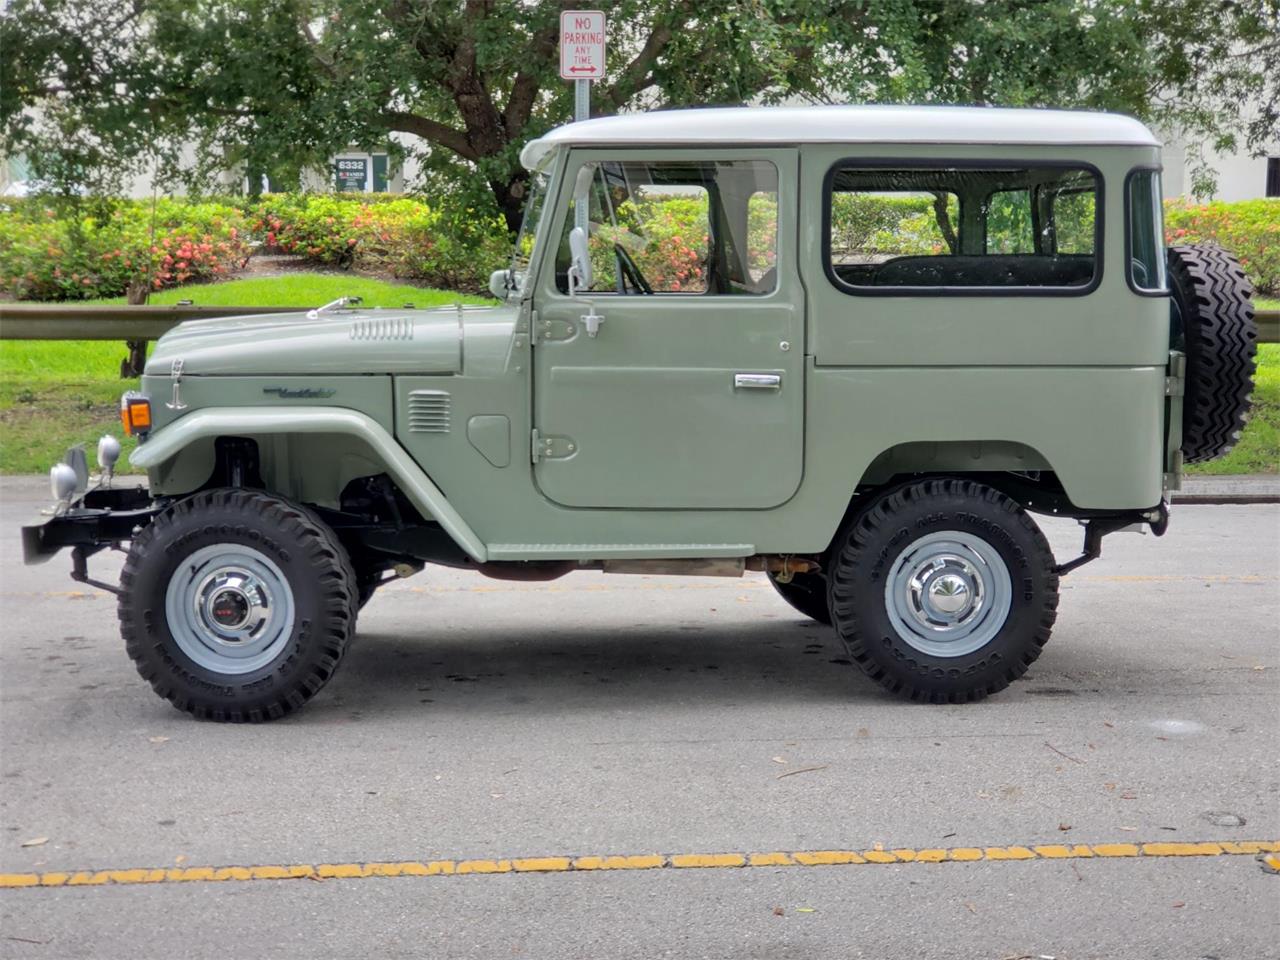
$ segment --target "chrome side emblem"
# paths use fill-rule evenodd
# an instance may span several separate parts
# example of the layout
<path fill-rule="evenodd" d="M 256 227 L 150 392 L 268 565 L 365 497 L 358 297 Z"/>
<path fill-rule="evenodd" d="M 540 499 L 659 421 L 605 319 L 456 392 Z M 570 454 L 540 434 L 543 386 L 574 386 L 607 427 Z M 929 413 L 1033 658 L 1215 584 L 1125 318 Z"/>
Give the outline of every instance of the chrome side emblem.
<path fill-rule="evenodd" d="M 173 410 L 184 410 L 188 406 L 181 401 L 180 389 L 184 362 L 183 358 L 175 358 L 171 366 L 171 375 L 173 379 L 172 390 L 172 400 L 166 403 L 167 408 Z"/>

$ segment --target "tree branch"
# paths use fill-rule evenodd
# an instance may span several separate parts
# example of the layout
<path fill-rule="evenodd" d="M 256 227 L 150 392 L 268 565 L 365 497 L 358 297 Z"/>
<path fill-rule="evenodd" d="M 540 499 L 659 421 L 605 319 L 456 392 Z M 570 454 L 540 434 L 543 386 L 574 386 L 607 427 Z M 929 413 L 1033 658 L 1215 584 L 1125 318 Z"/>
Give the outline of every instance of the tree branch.
<path fill-rule="evenodd" d="M 517 72 L 503 115 L 503 126 L 509 138 L 515 138 L 522 131 L 530 116 L 540 88 L 539 76 L 534 72 L 528 72 L 523 69 Z M 536 65 L 553 59 L 559 31 L 558 22 L 552 22 L 541 32 L 535 33 L 523 62 Z"/>
<path fill-rule="evenodd" d="M 465 133 L 447 125 L 406 111 L 384 111 L 378 118 L 381 125 L 389 131 L 399 132 L 411 134 L 448 149 L 470 161 L 477 161 L 480 155 L 473 147 Z"/>
<path fill-rule="evenodd" d="M 685 0 L 672 9 L 669 23 L 655 24 L 643 47 L 624 69 L 618 79 L 600 94 L 600 99 L 616 110 L 625 105 L 632 97 L 653 83 L 651 69 L 674 35 L 672 23 L 681 22 L 692 12 L 693 4 Z"/>

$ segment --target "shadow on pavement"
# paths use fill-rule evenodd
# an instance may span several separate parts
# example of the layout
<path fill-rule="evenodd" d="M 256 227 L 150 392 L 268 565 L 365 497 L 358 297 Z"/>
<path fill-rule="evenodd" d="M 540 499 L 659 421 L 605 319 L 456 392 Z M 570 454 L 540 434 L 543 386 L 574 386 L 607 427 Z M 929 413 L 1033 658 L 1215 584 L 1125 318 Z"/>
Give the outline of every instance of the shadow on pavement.
<path fill-rule="evenodd" d="M 531 629 L 516 637 L 472 630 L 424 636 L 376 633 L 358 634 L 331 685 L 298 718 L 322 713 L 325 705 L 359 705 L 366 714 L 417 708 L 431 712 L 480 712 L 495 707 L 530 713 L 642 709 L 664 704 L 728 705 L 763 699 L 778 704 L 848 703 L 889 698 L 849 662 L 834 631 L 805 621 L 774 621 L 758 624 L 623 627 Z"/>

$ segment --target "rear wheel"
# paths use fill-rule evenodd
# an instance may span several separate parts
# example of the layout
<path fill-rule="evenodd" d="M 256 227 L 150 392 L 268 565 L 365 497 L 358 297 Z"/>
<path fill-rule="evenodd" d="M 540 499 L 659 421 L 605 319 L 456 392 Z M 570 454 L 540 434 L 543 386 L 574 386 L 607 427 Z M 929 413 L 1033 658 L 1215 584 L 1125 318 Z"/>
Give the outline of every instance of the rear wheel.
<path fill-rule="evenodd" d="M 914 701 L 963 702 L 981 699 L 1006 687 L 1025 672 L 1047 642 L 1056 615 L 1058 579 L 1048 541 L 1018 504 L 988 486 L 958 478 L 913 483 L 884 493 L 858 513 L 838 539 L 829 564 L 829 602 L 833 621 L 852 659 L 869 676 L 894 693 Z"/>
<path fill-rule="evenodd" d="M 126 648 L 141 676 L 176 707 L 206 719 L 235 722 L 273 720 L 299 707 L 318 692 L 332 676 L 354 631 L 356 612 L 355 574 L 337 537 L 308 510 L 277 497 L 237 488 L 197 493 L 155 519 L 134 540 L 123 570 L 118 612 Z"/>
<path fill-rule="evenodd" d="M 832 623 L 830 611 L 828 604 L 826 578 L 819 574 L 807 573 L 794 573 L 788 582 L 780 581 L 775 573 L 768 573 L 769 579 L 775 589 L 782 598 L 796 610 L 811 619 L 828 626 Z"/>

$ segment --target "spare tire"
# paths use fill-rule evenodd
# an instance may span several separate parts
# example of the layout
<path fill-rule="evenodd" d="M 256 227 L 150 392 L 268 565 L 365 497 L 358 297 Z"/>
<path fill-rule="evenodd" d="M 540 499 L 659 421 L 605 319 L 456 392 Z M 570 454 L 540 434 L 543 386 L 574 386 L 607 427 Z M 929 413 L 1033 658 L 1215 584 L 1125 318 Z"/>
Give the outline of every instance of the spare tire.
<path fill-rule="evenodd" d="M 1169 278 L 1173 302 L 1173 348 L 1186 352 L 1182 450 L 1185 463 L 1205 462 L 1226 454 L 1238 440 L 1251 404 L 1257 337 L 1251 286 L 1236 256 L 1218 246 L 1174 246 L 1168 249 Z"/>

